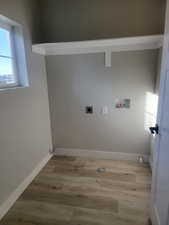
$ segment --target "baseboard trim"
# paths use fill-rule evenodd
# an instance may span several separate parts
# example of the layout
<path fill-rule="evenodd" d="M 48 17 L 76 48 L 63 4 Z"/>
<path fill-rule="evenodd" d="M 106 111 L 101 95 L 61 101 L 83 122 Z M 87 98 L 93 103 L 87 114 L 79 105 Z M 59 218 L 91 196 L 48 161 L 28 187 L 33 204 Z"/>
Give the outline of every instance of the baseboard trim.
<path fill-rule="evenodd" d="M 48 154 L 39 164 L 32 172 L 18 187 L 9 197 L 0 207 L 0 220 L 1 220 L 13 205 L 20 196 L 25 190 L 28 186 L 39 173 L 42 169 L 47 163 L 51 158 L 52 156 L 52 154 Z"/>
<path fill-rule="evenodd" d="M 139 156 L 143 156 L 144 157 L 144 161 L 147 162 L 149 161 L 149 156 L 147 155 L 134 154 L 130 153 L 114 152 L 103 151 L 82 149 L 78 149 L 60 148 L 56 148 L 54 152 L 54 155 L 61 156 L 69 156 L 84 157 L 98 159 L 105 159 L 120 160 L 124 160 L 137 161 L 137 160 Z"/>

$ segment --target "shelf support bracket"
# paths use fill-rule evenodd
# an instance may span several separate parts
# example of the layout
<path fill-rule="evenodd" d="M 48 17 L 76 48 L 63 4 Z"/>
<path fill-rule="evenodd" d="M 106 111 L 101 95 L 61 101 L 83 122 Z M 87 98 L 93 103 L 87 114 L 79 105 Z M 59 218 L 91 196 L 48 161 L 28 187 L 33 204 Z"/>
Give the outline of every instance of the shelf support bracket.
<path fill-rule="evenodd" d="M 105 55 L 105 67 L 111 67 L 111 56 L 112 52 L 110 50 L 106 50 Z"/>

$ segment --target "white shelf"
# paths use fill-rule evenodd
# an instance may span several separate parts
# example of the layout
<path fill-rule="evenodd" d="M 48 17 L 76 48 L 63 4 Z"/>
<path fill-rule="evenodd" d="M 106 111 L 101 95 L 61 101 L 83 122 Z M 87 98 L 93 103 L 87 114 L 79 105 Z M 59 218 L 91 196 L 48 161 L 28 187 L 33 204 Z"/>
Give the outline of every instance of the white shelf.
<path fill-rule="evenodd" d="M 35 53 L 43 55 L 70 55 L 77 54 L 98 53 L 105 53 L 105 66 L 110 68 L 111 64 L 111 53 L 113 52 L 130 51 L 142 50 L 151 49 L 157 49 L 161 47 L 163 43 L 163 35 L 153 35 L 151 36 L 144 36 L 134 37 L 122 38 L 114 39 L 96 40 L 86 41 L 68 42 L 48 43 L 40 44 L 36 44 L 32 46 L 32 51 Z"/>

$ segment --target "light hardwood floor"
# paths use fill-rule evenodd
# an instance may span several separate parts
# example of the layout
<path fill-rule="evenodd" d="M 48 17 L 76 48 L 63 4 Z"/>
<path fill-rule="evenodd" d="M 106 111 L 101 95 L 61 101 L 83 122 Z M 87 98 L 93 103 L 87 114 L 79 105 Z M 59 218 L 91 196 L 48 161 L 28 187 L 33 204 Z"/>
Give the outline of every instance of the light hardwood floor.
<path fill-rule="evenodd" d="M 22 195 L 9 212 L 0 223 L 0 225 L 147 225 L 148 223 L 151 176 L 150 167 L 146 164 L 138 164 L 134 162 L 124 161 L 99 160 L 71 157 L 53 157 L 32 183 Z M 99 172 L 96 169 L 104 167 L 105 171 Z"/>

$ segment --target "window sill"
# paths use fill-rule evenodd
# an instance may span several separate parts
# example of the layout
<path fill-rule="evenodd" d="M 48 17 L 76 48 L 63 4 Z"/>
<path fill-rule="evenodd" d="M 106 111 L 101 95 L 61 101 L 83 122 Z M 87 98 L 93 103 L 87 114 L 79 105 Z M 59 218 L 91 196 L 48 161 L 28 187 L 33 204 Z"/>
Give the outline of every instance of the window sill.
<path fill-rule="evenodd" d="M 15 86 L 13 87 L 3 87 L 5 88 L 1 87 L 3 88 L 0 87 L 0 92 L 3 91 L 13 90 L 26 88 L 30 86 Z"/>

